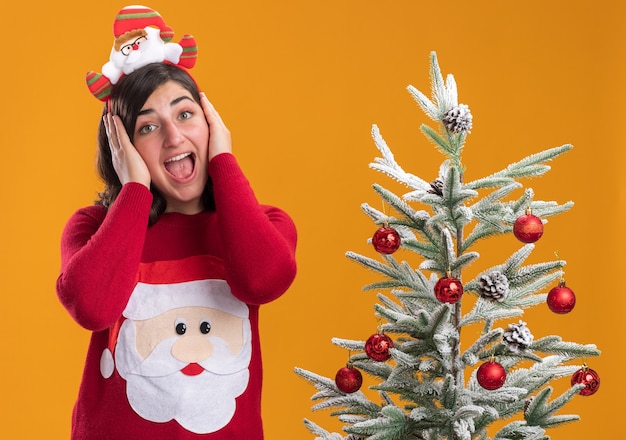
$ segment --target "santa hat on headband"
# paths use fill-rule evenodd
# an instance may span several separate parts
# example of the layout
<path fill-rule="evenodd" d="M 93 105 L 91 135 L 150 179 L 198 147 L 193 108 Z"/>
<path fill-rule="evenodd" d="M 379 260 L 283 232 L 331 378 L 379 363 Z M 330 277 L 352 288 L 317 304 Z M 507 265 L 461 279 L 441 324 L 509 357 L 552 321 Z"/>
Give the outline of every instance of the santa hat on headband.
<path fill-rule="evenodd" d="M 174 30 L 166 24 L 161 15 L 153 9 L 139 5 L 123 7 L 117 14 L 113 24 L 114 43 L 110 55 L 109 61 L 102 66 L 102 73 L 91 71 L 87 73 L 86 78 L 87 85 L 91 93 L 99 100 L 105 101 L 109 99 L 113 87 L 123 75 L 127 75 L 148 64 L 156 62 L 163 62 L 185 68 L 192 68 L 195 64 L 197 57 L 197 45 L 195 40 L 190 34 L 185 34 L 178 43 L 170 42 L 174 35 Z"/>
<path fill-rule="evenodd" d="M 160 14 L 156 11 L 147 7 L 139 5 L 125 7 L 118 12 L 113 25 L 113 34 L 116 39 L 128 32 L 139 29 L 144 29 L 145 27 L 152 26 L 161 30 L 161 37 L 163 41 L 168 42 L 173 38 L 174 32 L 172 28 L 167 26 Z"/>

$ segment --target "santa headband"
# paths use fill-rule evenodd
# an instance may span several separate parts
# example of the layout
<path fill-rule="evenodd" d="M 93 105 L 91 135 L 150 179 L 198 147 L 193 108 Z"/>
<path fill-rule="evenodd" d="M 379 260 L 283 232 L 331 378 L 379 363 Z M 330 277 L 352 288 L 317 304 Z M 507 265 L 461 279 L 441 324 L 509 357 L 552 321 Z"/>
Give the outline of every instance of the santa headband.
<path fill-rule="evenodd" d="M 86 76 L 87 85 L 91 93 L 99 100 L 105 101 L 109 99 L 113 87 L 123 75 L 127 75 L 148 64 L 156 62 L 162 62 L 188 69 L 194 67 L 197 57 L 197 44 L 193 36 L 186 34 L 176 43 L 170 42 L 174 35 L 173 29 L 167 25 L 158 12 L 145 6 L 135 5 L 122 8 L 116 16 L 113 26 L 114 41 L 108 62 L 103 65 L 100 73 L 93 71 L 88 72 Z"/>

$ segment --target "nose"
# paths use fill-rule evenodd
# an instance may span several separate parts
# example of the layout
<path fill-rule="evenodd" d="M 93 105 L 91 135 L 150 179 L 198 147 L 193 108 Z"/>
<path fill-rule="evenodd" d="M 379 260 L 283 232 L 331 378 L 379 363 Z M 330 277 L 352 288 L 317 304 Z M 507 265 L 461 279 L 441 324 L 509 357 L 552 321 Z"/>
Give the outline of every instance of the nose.
<path fill-rule="evenodd" d="M 164 143 L 166 147 L 174 147 L 179 145 L 183 140 L 183 136 L 180 130 L 173 121 L 164 121 L 163 124 L 164 139 Z"/>
<path fill-rule="evenodd" d="M 139 44 L 136 44 L 136 43 L 132 45 L 132 49 L 134 50 L 137 50 L 139 48 Z"/>
<path fill-rule="evenodd" d="M 183 362 L 190 363 L 195 363 L 200 362 L 208 358 L 213 353 L 213 345 L 206 337 L 198 335 L 186 335 L 181 337 L 176 341 L 171 350 L 172 355 L 177 359 Z"/>

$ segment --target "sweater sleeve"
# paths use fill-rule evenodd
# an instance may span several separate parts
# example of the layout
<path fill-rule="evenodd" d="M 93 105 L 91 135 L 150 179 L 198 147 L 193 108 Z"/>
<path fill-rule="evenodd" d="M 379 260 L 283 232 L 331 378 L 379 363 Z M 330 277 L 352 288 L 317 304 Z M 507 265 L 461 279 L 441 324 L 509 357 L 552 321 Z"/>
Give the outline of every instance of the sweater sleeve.
<path fill-rule="evenodd" d="M 94 206 L 77 211 L 69 220 L 64 229 L 61 239 L 61 269 L 56 286 L 59 299 L 70 314 L 80 325 L 90 330 L 98 331 L 109 327 L 118 319 L 126 305 L 133 288 L 143 249 L 152 199 L 150 191 L 140 184 L 130 183 L 123 187 L 117 198 L 108 211 L 100 206 Z"/>
<path fill-rule="evenodd" d="M 224 258 L 229 280 L 233 288 L 233 293 L 246 303 L 259 305 L 274 300 L 284 293 L 294 280 L 296 272 L 295 251 L 297 235 L 294 223 L 285 212 L 277 208 L 259 204 L 252 189 L 233 155 L 229 153 L 224 153 L 213 158 L 209 164 L 209 170 L 213 183 L 218 224 L 224 247 Z"/>

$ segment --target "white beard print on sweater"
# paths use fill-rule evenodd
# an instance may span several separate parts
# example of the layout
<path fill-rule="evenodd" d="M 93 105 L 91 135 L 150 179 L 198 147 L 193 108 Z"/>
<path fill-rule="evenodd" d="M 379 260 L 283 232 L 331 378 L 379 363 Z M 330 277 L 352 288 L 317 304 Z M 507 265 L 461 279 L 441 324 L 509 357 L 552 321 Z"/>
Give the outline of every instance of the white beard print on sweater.
<path fill-rule="evenodd" d="M 154 422 L 176 421 L 186 430 L 199 434 L 215 432 L 228 424 L 236 410 L 236 398 L 244 392 L 248 384 L 251 353 L 251 332 L 247 306 L 232 296 L 227 284 L 221 280 L 202 280 L 168 285 L 152 285 L 138 284 L 124 314 L 129 315 L 121 327 L 115 351 L 117 370 L 126 381 L 126 391 L 129 402 L 134 411 L 144 419 Z M 168 310 L 155 316 L 155 310 L 144 311 L 141 302 L 148 304 L 147 309 L 158 307 Z M 182 300 L 190 305 L 185 307 L 176 307 Z"/>

